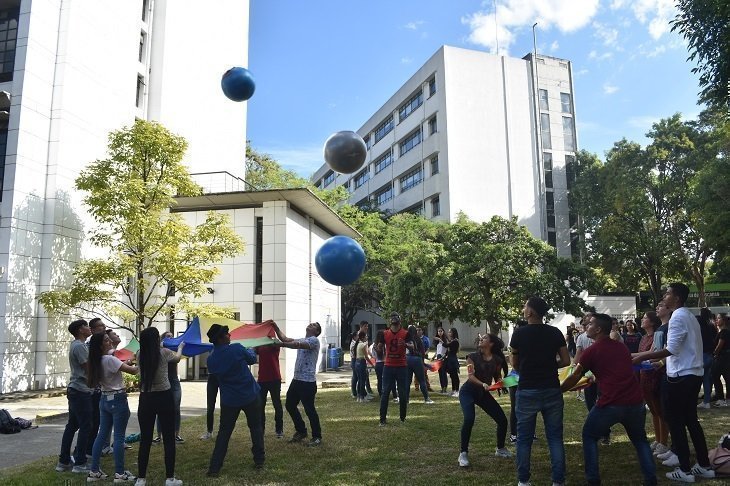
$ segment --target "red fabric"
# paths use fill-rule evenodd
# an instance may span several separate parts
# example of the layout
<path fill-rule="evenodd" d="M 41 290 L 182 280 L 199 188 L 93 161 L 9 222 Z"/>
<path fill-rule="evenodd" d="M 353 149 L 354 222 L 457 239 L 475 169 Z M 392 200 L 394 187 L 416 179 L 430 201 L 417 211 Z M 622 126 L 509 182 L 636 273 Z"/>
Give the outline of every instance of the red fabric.
<path fill-rule="evenodd" d="M 391 367 L 406 367 L 406 349 L 405 342 L 408 335 L 407 331 L 402 328 L 397 333 L 393 333 L 389 328 L 385 332 L 385 356 L 384 365 Z"/>
<path fill-rule="evenodd" d="M 612 405 L 635 405 L 643 402 L 642 393 L 632 368 L 631 356 L 626 346 L 622 343 L 609 338 L 605 338 L 597 341 L 585 350 L 581 356 L 580 363 L 585 370 L 590 370 L 596 377 L 600 393 L 596 406 L 602 407 Z"/>
<path fill-rule="evenodd" d="M 114 351 L 113 355 L 119 359 L 119 360 L 124 361 L 135 358 L 134 357 L 134 353 L 131 351 L 125 348 Z"/>
<path fill-rule="evenodd" d="M 278 346 L 269 345 L 255 348 L 256 352 L 258 355 L 258 361 L 259 365 L 257 382 L 281 381 L 280 366 L 279 361 L 280 347 Z"/>
<path fill-rule="evenodd" d="M 245 324 L 235 329 L 230 331 L 230 337 L 232 341 L 247 339 L 252 339 L 266 337 L 274 338 L 276 335 L 273 324 L 269 323 L 260 323 L 258 324 Z"/>

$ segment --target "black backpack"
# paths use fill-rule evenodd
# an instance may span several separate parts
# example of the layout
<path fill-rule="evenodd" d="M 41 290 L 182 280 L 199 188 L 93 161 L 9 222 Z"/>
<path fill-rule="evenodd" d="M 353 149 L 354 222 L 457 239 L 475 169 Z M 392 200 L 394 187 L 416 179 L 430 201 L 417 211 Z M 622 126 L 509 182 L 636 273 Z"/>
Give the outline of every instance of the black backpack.
<path fill-rule="evenodd" d="M 5 434 L 13 434 L 21 432 L 21 427 L 17 420 L 14 419 L 6 409 L 0 409 L 0 433 Z"/>

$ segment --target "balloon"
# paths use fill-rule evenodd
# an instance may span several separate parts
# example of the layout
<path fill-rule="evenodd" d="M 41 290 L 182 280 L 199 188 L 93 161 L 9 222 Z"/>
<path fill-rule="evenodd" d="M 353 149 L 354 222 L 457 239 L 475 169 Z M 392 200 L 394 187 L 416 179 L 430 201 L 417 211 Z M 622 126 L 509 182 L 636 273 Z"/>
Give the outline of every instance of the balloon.
<path fill-rule="evenodd" d="M 224 93 L 229 99 L 239 102 L 247 100 L 253 96 L 255 89 L 255 82 L 253 76 L 247 69 L 240 67 L 234 67 L 225 72 L 221 80 L 221 86 Z"/>
<path fill-rule="evenodd" d="M 349 174 L 353 173 L 360 169 L 365 161 L 367 153 L 367 148 L 365 143 L 361 137 L 356 133 L 352 131 L 341 131 L 333 134 L 326 140 L 324 148 L 324 158 L 327 164 L 335 171 L 340 173 Z"/>
<path fill-rule="evenodd" d="M 333 285 L 341 286 L 348 285 L 356 281 L 360 276 L 364 269 L 366 260 L 364 251 L 360 245 L 354 240 L 345 236 L 335 236 L 326 240 L 315 256 L 315 265 L 319 274 L 324 280 Z"/>

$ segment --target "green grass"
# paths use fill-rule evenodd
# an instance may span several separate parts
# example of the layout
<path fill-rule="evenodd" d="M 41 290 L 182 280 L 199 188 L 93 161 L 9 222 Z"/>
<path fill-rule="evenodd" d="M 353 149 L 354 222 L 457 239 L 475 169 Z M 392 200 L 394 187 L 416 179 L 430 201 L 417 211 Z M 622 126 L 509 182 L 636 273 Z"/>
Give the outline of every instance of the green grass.
<path fill-rule="evenodd" d="M 204 431 L 204 416 L 183 422 L 183 436 L 190 438 L 177 448 L 176 476 L 189 485 L 270 484 L 482 484 L 493 485 L 516 484 L 515 460 L 495 458 L 496 437 L 494 422 L 478 408 L 470 446 L 471 468 L 462 469 L 457 466 L 462 415 L 457 399 L 434 394 L 435 405 L 424 405 L 419 395 L 412 395 L 407 424 L 399 425 L 397 404 L 390 402 L 388 427 L 378 428 L 378 402 L 359 404 L 350 399 L 349 389 L 319 389 L 316 402 L 323 428 L 323 445 L 313 449 L 274 438 L 273 411 L 269 403 L 267 410 L 266 467 L 260 471 L 253 468 L 248 430 L 242 415 L 232 438 L 220 478 L 208 479 L 205 475 L 214 442 L 196 440 Z M 614 426 L 611 446 L 600 446 L 600 459 L 603 485 L 640 484 L 641 475 L 633 448 L 621 427 Z M 51 455 L 27 465 L 0 471 L 0 485 L 86 485 L 84 476 L 53 472 L 57 457 Z M 577 400 L 572 392 L 565 395 L 565 441 L 568 464 L 567 479 L 569 484 L 582 484 L 584 476 L 581 442 L 581 428 L 586 415 L 585 405 Z M 538 418 L 538 439 L 532 447 L 532 483 L 538 485 L 550 484 L 549 458 L 542 427 Z M 709 447 L 714 447 L 721 434 L 730 430 L 728 408 L 700 412 Z M 164 484 L 162 446 L 152 446 L 148 484 Z M 136 444 L 134 450 L 127 454 L 127 468 L 136 473 Z M 659 465 L 656 470 L 661 484 L 671 484 L 663 475 L 670 469 Z M 113 459 L 106 457 L 102 459 L 102 470 L 113 471 Z M 285 431 L 288 437 L 294 432 L 291 423 L 285 411 Z M 509 410 L 508 398 L 504 395 L 498 399 L 507 414 Z M 705 485 L 728 484 L 726 479 L 700 482 Z M 508 443 L 508 448 L 514 452 L 514 446 Z"/>

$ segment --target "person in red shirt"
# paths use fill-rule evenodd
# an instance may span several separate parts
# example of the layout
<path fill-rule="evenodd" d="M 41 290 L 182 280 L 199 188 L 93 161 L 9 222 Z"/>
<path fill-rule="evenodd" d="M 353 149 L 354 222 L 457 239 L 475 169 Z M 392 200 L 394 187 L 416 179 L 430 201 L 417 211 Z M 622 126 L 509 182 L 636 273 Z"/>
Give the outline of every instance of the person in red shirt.
<path fill-rule="evenodd" d="M 262 424 L 265 430 L 265 408 L 267 400 L 267 394 L 271 395 L 272 404 L 274 408 L 275 432 L 277 438 L 284 438 L 283 425 L 283 409 L 280 395 L 281 391 L 281 379 L 279 359 L 280 347 L 270 345 L 255 348 L 259 364 L 257 381 L 260 387 L 260 391 L 262 412 Z"/>
<path fill-rule="evenodd" d="M 385 353 L 385 358 L 383 372 L 383 390 L 380 403 L 380 427 L 386 426 L 387 412 L 391 390 L 396 386 L 398 391 L 401 422 L 405 422 L 408 403 L 408 370 L 406 360 L 406 347 L 413 349 L 413 343 L 410 339 L 407 331 L 401 327 L 401 317 L 395 312 L 390 315 L 390 328 L 385 331 L 384 343 L 379 344 L 379 351 Z"/>
<path fill-rule="evenodd" d="M 582 376 L 590 370 L 596 378 L 600 393 L 598 400 L 587 416 L 582 433 L 586 481 L 586 485 L 600 485 L 600 478 L 598 456 L 598 441 L 612 425 L 619 423 L 624 427 L 637 453 L 640 467 L 644 476 L 643 485 L 657 485 L 656 472 L 651 450 L 645 432 L 645 409 L 641 390 L 634 374 L 629 349 L 622 343 L 610 338 L 612 325 L 610 315 L 595 313 L 591 318 L 586 332 L 587 336 L 595 340 L 594 344 L 584 351 L 573 373 L 561 383 L 561 389 L 564 393 L 574 387 Z"/>

